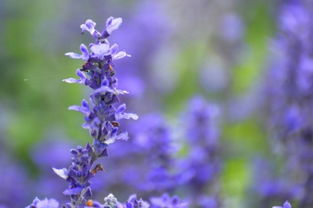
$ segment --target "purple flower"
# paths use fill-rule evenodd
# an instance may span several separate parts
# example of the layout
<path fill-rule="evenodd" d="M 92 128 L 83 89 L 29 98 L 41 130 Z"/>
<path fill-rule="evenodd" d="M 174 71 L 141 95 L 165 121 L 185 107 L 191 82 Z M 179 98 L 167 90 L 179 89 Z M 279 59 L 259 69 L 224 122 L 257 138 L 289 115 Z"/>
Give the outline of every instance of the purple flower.
<path fill-rule="evenodd" d="M 285 172 L 293 173 L 284 180 L 291 181 L 296 181 L 302 185 L 303 193 L 300 200 L 300 207 L 313 207 L 313 201 L 312 197 L 313 191 L 313 155 L 312 151 L 313 145 L 313 131 L 312 118 L 313 112 L 312 107 L 313 73 L 312 44 L 307 44 L 311 42 L 313 32 L 312 17 L 312 2 L 296 1 L 287 1 L 281 4 L 279 27 L 280 34 L 276 39 L 275 45 L 276 53 L 274 63 L 269 75 L 269 83 L 267 83 L 270 124 L 273 137 L 277 140 L 273 140 L 277 150 L 285 156 L 286 160 Z M 295 177 L 291 175 L 297 175 L 301 177 Z"/>
<path fill-rule="evenodd" d="M 282 205 L 284 206 L 273 206 L 273 208 L 292 208 L 291 204 L 287 201 Z"/>
<path fill-rule="evenodd" d="M 124 119 L 138 119 L 136 114 L 125 113 L 126 106 L 119 101 L 118 95 L 127 93 L 124 91 L 117 89 L 117 81 L 114 70 L 112 66 L 112 61 L 127 56 L 125 52 L 118 52 L 118 48 L 117 43 L 111 46 L 106 39 L 111 33 L 119 27 L 122 21 L 120 18 L 115 19 L 111 17 L 107 21 L 105 33 L 99 36 L 100 33 L 95 29 L 95 23 L 88 19 L 85 24 L 81 25 L 82 31 L 87 31 L 95 38 L 96 42 L 89 45 L 90 54 L 84 45 L 81 46 L 82 53 L 81 58 L 86 62 L 77 74 L 81 78 L 76 81 L 71 78 L 64 81 L 72 83 L 76 82 L 90 87 L 93 91 L 90 96 L 89 102 L 85 100 L 82 101 L 81 106 L 70 106 L 69 109 L 81 112 L 84 116 L 85 124 L 84 122 L 83 127 L 89 130 L 90 134 L 93 138 L 93 144 L 88 144 L 84 147 L 79 147 L 71 150 L 72 158 L 72 164 L 66 169 L 54 169 L 55 173 L 70 183 L 69 187 L 63 193 L 71 197 L 71 203 L 76 206 L 81 204 L 91 197 L 90 179 L 98 172 L 104 170 L 100 164 L 94 164 L 98 158 L 107 156 L 107 146 L 117 140 L 125 140 L 129 137 L 126 132 L 119 132 L 119 120 Z M 79 56 L 71 54 L 65 54 L 75 58 Z"/>
<path fill-rule="evenodd" d="M 217 107 L 213 105 L 208 103 L 201 97 L 194 97 L 189 103 L 187 111 L 184 116 L 184 120 L 189 121 L 185 123 L 186 127 L 186 135 L 189 142 L 191 146 L 189 159 L 197 163 L 201 161 L 205 163 L 208 158 L 210 160 L 215 158 L 217 153 L 217 149 L 219 144 L 219 133 L 217 115 L 218 117 L 218 111 Z"/>
<path fill-rule="evenodd" d="M 95 29 L 96 23 L 92 20 L 90 19 L 86 20 L 86 22 L 79 27 L 82 29 L 82 32 L 86 31 L 90 33 L 95 39 L 100 39 L 107 38 L 111 33 L 119 28 L 122 23 L 122 18 L 117 18 L 109 17 L 106 22 L 106 28 L 103 33 L 101 33 L 97 30 Z"/>
<path fill-rule="evenodd" d="M 165 194 L 159 197 L 152 197 L 150 200 L 151 204 L 151 208 L 187 208 L 189 207 L 187 202 L 180 200 L 177 196 L 171 197 L 167 194 Z"/>
<path fill-rule="evenodd" d="M 209 104 L 201 97 L 194 97 L 190 102 L 188 108 L 185 119 L 188 121 L 187 130 L 186 134 L 188 139 L 191 144 L 202 144 L 205 146 L 209 146 L 214 147 L 218 144 L 218 140 L 219 134 L 217 126 L 217 121 L 216 119 L 218 114 L 218 110 L 216 106 Z"/>
<path fill-rule="evenodd" d="M 137 199 L 137 195 L 133 194 L 135 195 L 131 195 L 128 200 L 123 207 L 124 208 L 149 208 L 150 204 L 145 201 L 141 199 Z"/>
<path fill-rule="evenodd" d="M 48 198 L 41 200 L 40 200 L 37 198 L 35 198 L 32 203 L 32 204 L 26 207 L 27 208 L 59 208 L 59 203 L 54 199 L 46 199 Z"/>
<path fill-rule="evenodd" d="M 102 165 L 97 161 L 99 158 L 107 156 L 107 146 L 117 140 L 127 140 L 128 136 L 127 132 L 119 132 L 120 120 L 125 119 L 138 119 L 137 115 L 126 112 L 126 105 L 121 103 L 118 96 L 127 92 L 117 88 L 117 81 L 113 67 L 113 61 L 129 55 L 125 51 L 118 51 L 117 44 L 110 45 L 109 41 L 106 38 L 121 25 L 123 19 L 110 17 L 107 21 L 106 25 L 106 29 L 102 34 L 95 29 L 96 24 L 91 20 L 87 20 L 81 27 L 82 31 L 88 31 L 95 39 L 94 43 L 89 44 L 89 49 L 82 43 L 80 48 L 82 54 L 70 53 L 65 54 L 75 59 L 81 59 L 86 62 L 76 73 L 80 79 L 69 78 L 62 81 L 70 83 L 77 83 L 85 85 L 91 88 L 92 92 L 89 97 L 89 101 L 84 99 L 80 106 L 70 106 L 69 110 L 77 111 L 82 113 L 85 121 L 83 127 L 89 130 L 90 135 L 93 139 L 92 143 L 88 144 L 83 147 L 80 146 L 70 151 L 72 157 L 71 164 L 66 168 L 53 168 L 54 172 L 63 179 L 69 182 L 68 188 L 64 190 L 63 194 L 70 197 L 71 201 L 68 204 L 69 207 L 82 207 L 91 200 L 92 194 L 90 183 L 91 178 L 103 169 Z"/>
<path fill-rule="evenodd" d="M 158 114 L 151 114 L 145 116 L 138 122 L 134 128 L 135 134 L 135 143 L 142 148 L 144 154 L 147 155 L 145 160 L 146 168 L 146 180 L 144 183 L 140 183 L 140 189 L 147 191 L 169 192 L 174 190 L 177 183 L 177 173 L 174 172 L 174 167 L 173 158 L 174 149 L 172 145 L 173 140 L 171 131 L 169 127 L 166 123 L 164 118 Z"/>
<path fill-rule="evenodd" d="M 109 17 L 106 22 L 106 30 L 108 34 L 111 34 L 113 31 L 118 29 L 122 23 L 122 18 L 117 18 Z"/>
<path fill-rule="evenodd" d="M 215 195 L 214 187 L 218 185 L 217 181 L 221 168 L 221 164 L 219 154 L 219 133 L 217 115 L 218 117 L 218 111 L 215 106 L 206 102 L 204 98 L 200 97 L 194 97 L 189 103 L 187 111 L 183 117 L 186 131 L 185 133 L 189 144 L 189 149 L 186 157 L 181 160 L 179 165 L 181 174 L 180 180 L 187 186 L 190 194 L 192 194 L 192 200 L 194 204 L 199 204 L 201 200 L 204 196 L 208 196 L 208 193 Z"/>
<path fill-rule="evenodd" d="M 166 43 L 169 38 L 171 31 L 169 27 L 169 18 L 159 2 L 155 1 L 143 0 L 145 1 L 139 1 L 134 8 L 133 15 L 128 18 L 127 23 L 129 23 L 119 30 L 122 32 L 115 34 L 113 38 L 119 42 L 133 57 L 131 63 L 128 59 L 124 59 L 116 63 L 116 67 L 124 69 L 123 73 L 117 75 L 120 81 L 120 86 L 124 89 L 131 91 L 133 96 L 138 96 L 138 98 L 130 103 L 138 112 L 148 108 L 152 110 L 151 107 L 156 105 L 154 93 L 160 85 L 154 83 L 157 78 L 151 73 L 155 64 L 152 62 Z M 159 64 L 163 64 L 161 60 Z M 144 35 L 141 34 L 144 30 Z"/>
<path fill-rule="evenodd" d="M 1 167 L 0 177 L 2 181 L 0 188 L 0 206 L 16 208 L 24 206 L 27 201 L 31 195 L 33 191 L 32 187 L 34 185 L 30 183 L 30 179 L 27 177 L 26 172 L 27 172 L 22 165 L 15 162 L 15 161 L 8 157 L 9 153 L 2 149 L 2 145 L 0 152 L 0 163 Z"/>
<path fill-rule="evenodd" d="M 85 23 L 80 26 L 80 27 L 82 31 L 83 32 L 87 31 L 88 32 L 93 36 L 96 38 L 101 36 L 101 35 L 95 28 L 96 24 L 93 20 L 89 19 L 85 21 Z"/>
<path fill-rule="evenodd" d="M 72 52 L 65 53 L 65 55 L 70 57 L 74 59 L 81 59 L 85 61 L 87 61 L 89 59 L 89 55 L 88 48 L 83 44 L 81 44 L 80 47 L 81 54 L 79 54 Z"/>
<path fill-rule="evenodd" d="M 63 138 L 61 140 L 62 135 L 53 133 L 50 135 L 48 135 L 47 139 L 46 139 L 35 145 L 33 149 L 32 150 L 32 155 L 31 155 L 34 162 L 42 171 L 51 171 L 51 167 L 54 166 L 63 166 L 67 164 L 67 162 L 63 159 L 69 157 L 70 155 L 68 151 L 70 148 L 72 144 L 73 143 Z M 49 149 L 49 151 L 47 151 L 47 146 Z M 55 138 L 59 138 L 60 139 L 55 139 Z"/>

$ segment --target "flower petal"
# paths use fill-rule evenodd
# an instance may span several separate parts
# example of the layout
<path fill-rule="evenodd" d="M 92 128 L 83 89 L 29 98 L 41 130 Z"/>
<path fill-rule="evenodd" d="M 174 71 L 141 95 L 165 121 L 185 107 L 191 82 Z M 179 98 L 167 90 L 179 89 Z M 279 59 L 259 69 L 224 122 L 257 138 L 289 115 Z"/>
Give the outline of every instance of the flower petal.
<path fill-rule="evenodd" d="M 128 54 L 124 51 L 121 51 L 117 53 L 113 55 L 112 54 L 112 59 L 115 60 L 121 59 L 125 57 L 130 57 L 132 56 Z"/>
<path fill-rule="evenodd" d="M 113 31 L 118 29 L 122 23 L 122 18 L 117 18 L 109 17 L 106 22 L 106 30 L 108 34 L 111 34 Z"/>
<path fill-rule="evenodd" d="M 89 52 L 87 47 L 85 46 L 87 45 L 82 44 L 80 45 L 80 49 L 82 53 L 82 55 L 81 56 L 83 60 L 87 61 L 89 58 Z"/>
<path fill-rule="evenodd" d="M 73 83 L 80 83 L 80 80 L 78 80 L 74 78 L 66 78 L 68 79 L 64 79 L 61 81 L 72 84 Z"/>
<path fill-rule="evenodd" d="M 137 120 L 139 118 L 138 115 L 131 113 L 119 113 L 121 114 L 117 114 L 116 117 L 117 120 L 124 119 L 130 119 Z"/>
<path fill-rule="evenodd" d="M 127 141 L 129 139 L 128 134 L 127 132 L 123 132 L 125 133 L 121 133 L 106 140 L 105 143 L 108 145 L 113 143 L 117 140 L 122 140 Z"/>
<path fill-rule="evenodd" d="M 65 195 L 76 195 L 80 194 L 83 189 L 84 188 L 78 187 L 74 187 L 76 188 L 70 188 L 66 189 L 63 193 Z"/>
<path fill-rule="evenodd" d="M 60 169 L 52 168 L 54 172 L 55 173 L 60 177 L 64 179 L 65 181 L 68 177 L 68 170 L 65 168 Z"/>
<path fill-rule="evenodd" d="M 119 106 L 116 111 L 118 113 L 123 113 L 126 109 L 126 104 L 123 104 Z"/>
<path fill-rule="evenodd" d="M 118 44 L 113 44 L 110 48 L 111 54 L 116 54 L 118 50 L 119 47 Z"/>
<path fill-rule="evenodd" d="M 110 55 L 110 48 L 108 44 L 104 43 L 99 43 L 101 44 L 91 44 L 90 47 L 91 52 L 98 58 L 101 59 L 103 59 L 104 56 Z"/>
<path fill-rule="evenodd" d="M 94 91 L 95 95 L 97 93 L 106 93 L 107 92 L 114 93 L 114 90 L 112 89 L 108 86 L 103 86 L 99 88 Z"/>
<path fill-rule="evenodd" d="M 85 24 L 83 24 L 79 27 L 82 29 L 82 32 L 87 31 L 88 31 L 92 36 L 95 31 L 95 28 L 96 24 L 93 20 L 89 19 L 88 18 L 85 22 Z"/>
<path fill-rule="evenodd" d="M 83 55 L 79 54 L 72 52 L 67 52 L 69 53 L 65 53 L 65 55 L 71 57 L 69 58 L 78 59 L 82 59 L 82 56 Z"/>

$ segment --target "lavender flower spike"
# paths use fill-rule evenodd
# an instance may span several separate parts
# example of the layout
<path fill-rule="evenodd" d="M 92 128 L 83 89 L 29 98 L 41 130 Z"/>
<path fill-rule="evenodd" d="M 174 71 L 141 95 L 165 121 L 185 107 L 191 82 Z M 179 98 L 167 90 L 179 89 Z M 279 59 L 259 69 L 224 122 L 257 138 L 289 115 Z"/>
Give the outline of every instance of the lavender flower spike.
<path fill-rule="evenodd" d="M 128 136 L 127 132 L 119 132 L 119 121 L 123 119 L 135 119 L 139 118 L 136 114 L 126 113 L 126 105 L 120 102 L 119 96 L 128 92 L 117 89 L 117 81 L 113 67 L 113 61 L 130 55 L 123 51 L 119 52 L 117 44 L 110 45 L 109 41 L 106 38 L 115 30 L 119 27 L 122 22 L 121 18 L 113 18 L 111 17 L 107 20 L 105 32 L 101 33 L 95 29 L 96 23 L 91 20 L 87 20 L 81 27 L 82 31 L 88 31 L 95 39 L 94 43 L 89 44 L 89 48 L 83 44 L 80 45 L 81 54 L 72 53 L 72 52 L 64 54 L 74 59 L 81 59 L 85 61 L 82 67 L 75 72 L 80 79 L 70 78 L 63 80 L 68 83 L 78 83 L 89 87 L 92 91 L 89 97 L 89 101 L 83 99 L 80 106 L 70 106 L 69 109 L 83 113 L 84 121 L 83 127 L 89 130 L 90 135 L 94 140 L 83 147 L 79 145 L 77 148 L 70 150 L 72 157 L 72 161 L 69 167 L 60 169 L 53 168 L 54 172 L 63 179 L 69 182 L 69 187 L 62 193 L 70 197 L 70 202 L 62 207 L 71 208 L 96 207 L 108 207 L 92 200 L 92 193 L 90 185 L 90 179 L 99 172 L 103 170 L 101 164 L 96 162 L 99 158 L 107 156 L 107 146 L 117 140 L 126 140 Z M 59 208 L 59 203 L 52 199 L 40 200 L 36 198 L 27 208 Z M 109 196 L 105 201 L 111 201 L 113 196 Z"/>
<path fill-rule="evenodd" d="M 63 81 L 70 83 L 79 83 L 88 86 L 93 90 L 89 97 L 89 101 L 83 100 L 80 106 L 72 106 L 68 108 L 71 110 L 82 112 L 85 122 L 82 126 L 89 130 L 90 134 L 93 138 L 93 142 L 83 147 L 79 147 L 71 150 L 72 158 L 72 163 L 68 168 L 58 169 L 53 169 L 56 174 L 69 182 L 69 187 L 63 193 L 71 197 L 71 201 L 68 207 L 82 207 L 92 196 L 89 180 L 98 172 L 104 170 L 100 164 L 95 164 L 96 160 L 101 157 L 107 156 L 107 146 L 117 140 L 126 140 L 128 136 L 127 132 L 119 132 L 119 120 L 124 119 L 138 119 L 136 114 L 125 113 L 126 108 L 125 104 L 120 103 L 118 95 L 127 93 L 118 89 L 112 61 L 127 56 L 126 51 L 118 52 L 118 48 L 117 44 L 110 45 L 109 41 L 106 38 L 115 30 L 119 27 L 122 21 L 121 18 L 115 18 L 110 17 L 107 21 L 105 33 L 102 36 L 95 28 L 96 24 L 92 20 L 88 20 L 80 26 L 83 31 L 88 31 L 95 39 L 94 43 L 89 44 L 89 50 L 83 43 L 81 46 L 82 55 L 76 55 L 72 53 L 67 53 L 70 57 L 75 59 L 80 56 L 86 62 L 76 74 L 80 77 L 79 81 L 72 78 Z"/>
<path fill-rule="evenodd" d="M 292 208 L 291 204 L 287 201 L 282 205 L 284 206 L 273 206 L 273 208 Z"/>

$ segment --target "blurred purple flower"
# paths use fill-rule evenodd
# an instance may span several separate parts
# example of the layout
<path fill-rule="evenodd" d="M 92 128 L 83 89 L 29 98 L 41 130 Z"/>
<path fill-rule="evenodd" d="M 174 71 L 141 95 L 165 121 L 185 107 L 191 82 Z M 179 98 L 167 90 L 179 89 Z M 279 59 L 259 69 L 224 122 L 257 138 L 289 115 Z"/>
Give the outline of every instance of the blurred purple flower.
<path fill-rule="evenodd" d="M 150 207 L 149 203 L 141 199 L 137 199 L 137 195 L 131 195 L 128 200 L 124 205 L 123 208 L 148 208 Z"/>
<path fill-rule="evenodd" d="M 31 205 L 30 205 L 25 208 L 59 208 L 59 203 L 54 199 L 46 199 L 48 198 L 41 200 L 40 200 L 37 198 L 35 198 Z"/>
<path fill-rule="evenodd" d="M 218 115 L 218 111 L 217 107 L 206 102 L 204 98 L 198 96 L 193 98 L 189 103 L 187 111 L 184 116 L 186 133 L 189 145 L 189 152 L 181 162 L 181 179 L 187 186 L 192 198 L 194 204 L 199 204 L 204 197 L 209 197 L 208 193 L 215 196 L 217 194 L 215 189 L 218 184 L 218 176 L 221 170 L 221 162 L 219 156 L 219 142 Z"/>
<path fill-rule="evenodd" d="M 253 169 L 252 176 L 253 186 L 251 191 L 255 194 L 256 193 L 258 197 L 254 197 L 254 206 L 264 207 L 270 207 L 274 203 L 278 201 L 282 201 L 288 199 L 299 199 L 302 193 L 302 189 L 301 185 L 294 182 L 295 181 L 288 180 L 288 173 L 280 171 L 281 173 L 275 174 L 275 165 L 272 160 L 265 160 L 265 158 L 258 158 L 253 161 Z"/>
<path fill-rule="evenodd" d="M 2 155 L 5 152 L 1 152 L 0 164 L 2 168 L 0 174 L 1 181 L 0 192 L 0 206 L 15 208 L 24 207 L 27 201 L 34 190 L 30 188 L 32 185 L 29 179 L 26 174 L 26 170 L 20 164 L 16 163 L 5 155 Z"/>
<path fill-rule="evenodd" d="M 70 150 L 72 157 L 72 161 L 68 168 L 60 168 L 62 169 L 53 168 L 54 172 L 63 179 L 69 182 L 68 188 L 64 190 L 63 194 L 70 197 L 70 202 L 65 205 L 67 207 L 82 207 L 91 200 L 92 194 L 90 184 L 90 179 L 98 172 L 103 170 L 102 165 L 96 159 L 107 156 L 107 146 L 117 140 L 127 140 L 128 136 L 127 132 L 119 132 L 119 121 L 123 119 L 138 119 L 137 115 L 126 112 L 126 105 L 120 102 L 118 95 L 128 93 L 125 91 L 117 89 L 117 81 L 114 70 L 112 65 L 112 61 L 125 57 L 127 53 L 123 51 L 118 52 L 118 48 L 117 44 L 110 45 L 107 39 L 111 33 L 119 27 L 122 22 L 122 18 L 117 18 L 109 17 L 106 23 L 106 28 L 102 34 L 95 29 L 95 24 L 92 20 L 88 20 L 81 26 L 81 30 L 90 32 L 96 41 L 89 46 L 90 53 L 87 47 L 82 44 L 81 49 L 82 55 L 72 53 L 65 53 L 73 59 L 81 58 L 86 62 L 76 74 L 81 78 L 77 81 L 73 78 L 62 80 L 69 83 L 79 83 L 88 86 L 93 90 L 89 98 L 89 102 L 85 100 L 82 101 L 81 106 L 70 106 L 69 110 L 77 111 L 83 114 L 85 122 L 82 127 L 88 129 L 93 140 L 92 144 L 88 144 L 84 147 L 79 146 Z M 35 199 L 34 203 L 37 203 Z"/>
<path fill-rule="evenodd" d="M 287 201 L 282 205 L 284 206 L 275 206 L 272 208 L 292 208 L 291 204 Z"/>
<path fill-rule="evenodd" d="M 178 177 L 177 173 L 174 173 L 175 169 L 175 165 L 173 159 L 173 154 L 175 150 L 172 145 L 173 139 L 169 127 L 162 116 L 158 114 L 151 114 L 143 117 L 140 121 L 136 123 L 134 128 L 135 136 L 135 143 L 141 147 L 146 156 L 145 160 L 147 176 L 146 181 L 142 183 L 140 188 L 146 191 L 157 191 L 158 193 L 169 192 L 173 191 L 178 184 Z"/>
<path fill-rule="evenodd" d="M 171 197 L 167 194 L 165 194 L 159 197 L 152 197 L 150 200 L 151 204 L 151 208 L 187 208 L 189 207 L 187 202 L 183 201 L 179 198 L 177 196 Z"/>
<path fill-rule="evenodd" d="M 313 63 L 312 54 L 313 50 L 311 42 L 313 32 L 312 17 L 312 2 L 306 1 L 287 1 L 281 4 L 281 9 L 279 23 L 280 34 L 275 43 L 275 47 L 276 51 L 274 63 L 269 75 L 267 86 L 270 122 L 272 133 L 277 138 L 274 142 L 282 151 L 287 160 L 286 171 L 290 171 L 302 177 L 291 177 L 285 180 L 296 180 L 302 182 L 303 194 L 300 200 L 300 207 L 313 207 L 313 201 L 312 197 L 313 191 L 313 150 L 313 132 L 312 117 L 313 113 L 312 108 L 313 101 L 312 97 L 313 83 Z"/>
<path fill-rule="evenodd" d="M 41 141 L 40 143 L 33 147 L 33 151 L 32 149 L 31 154 L 33 160 L 37 166 L 39 166 L 42 171 L 51 171 L 51 167 L 56 166 L 67 166 L 67 161 L 63 158 L 68 158 L 70 155 L 68 150 L 71 148 L 72 143 L 64 139 L 54 139 L 56 137 L 61 137 L 58 135 L 49 135 L 48 139 Z M 46 147 L 49 147 L 49 151 L 47 151 Z"/>
<path fill-rule="evenodd" d="M 153 56 L 154 58 L 159 50 L 166 42 L 170 34 L 169 21 L 164 10 L 159 2 L 144 0 L 138 2 L 133 12 L 134 16 L 130 16 L 126 26 L 120 29 L 120 33 L 116 34 L 113 38 L 122 45 L 132 56 L 132 61 L 130 62 L 126 59 L 116 63 L 116 67 L 125 70 L 121 74 L 117 75 L 120 81 L 121 88 L 131 91 L 134 96 L 138 96 L 141 99 L 132 106 L 141 110 L 144 108 L 151 108 L 152 103 L 148 106 L 143 104 L 149 101 L 150 92 L 154 90 L 152 82 L 154 80 L 151 74 Z M 142 31 L 144 31 L 144 35 L 142 35 Z"/>

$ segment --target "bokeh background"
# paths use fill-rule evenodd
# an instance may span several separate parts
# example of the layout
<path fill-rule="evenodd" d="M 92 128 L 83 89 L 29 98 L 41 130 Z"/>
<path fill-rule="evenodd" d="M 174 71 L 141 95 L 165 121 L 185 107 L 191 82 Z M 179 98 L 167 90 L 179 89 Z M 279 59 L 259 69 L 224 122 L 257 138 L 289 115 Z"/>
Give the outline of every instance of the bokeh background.
<path fill-rule="evenodd" d="M 78 104 L 87 93 L 82 86 L 65 84 L 60 80 L 72 76 L 82 63 L 67 58 L 63 54 L 69 51 L 78 51 L 80 42 L 88 43 L 91 39 L 88 35 L 81 35 L 79 26 L 89 17 L 98 23 L 97 27 L 102 29 L 108 16 L 123 17 L 123 26 L 112 35 L 111 42 L 116 42 L 133 57 L 117 61 L 115 67 L 121 88 L 130 91 L 125 100 L 128 104 L 129 111 L 135 112 L 145 120 L 146 115 L 156 114 L 160 115 L 172 133 L 175 142 L 180 148 L 176 156 L 183 157 L 191 144 L 180 144 L 188 136 L 184 134 L 188 120 L 184 115 L 192 98 L 198 95 L 219 109 L 219 118 L 215 121 L 219 129 L 220 144 L 218 154 L 222 162 L 220 174 L 214 180 L 218 181 L 218 194 L 225 207 L 269 207 L 275 203 L 280 204 L 284 201 L 272 201 L 261 205 L 263 191 L 256 188 L 263 184 L 260 174 L 268 175 L 267 169 L 261 168 L 258 163 L 265 163 L 262 158 L 265 154 L 269 161 L 276 161 L 274 168 L 283 163 L 283 159 L 272 150 L 266 123 L 264 84 L 269 61 L 271 41 L 276 35 L 278 2 L 262 0 L 162 0 L 158 1 L 146 0 L 30 0 L 26 1 L 12 0 L 0 0 L 0 66 L 1 70 L 0 81 L 0 203 L 5 207 L 22 207 L 30 203 L 34 197 L 53 197 L 65 201 L 61 193 L 66 186 L 64 182 L 52 173 L 51 166 L 61 167 L 69 164 L 70 157 L 68 150 L 76 144 L 85 144 L 89 139 L 88 133 L 80 127 L 82 120 L 81 115 L 67 111 L 69 105 Z M 120 142 L 112 147 L 112 159 L 107 158 L 104 165 L 106 170 L 96 184 L 102 195 L 97 195 L 98 199 L 111 192 L 125 200 L 127 195 L 135 192 L 144 196 L 143 191 L 125 183 L 125 188 L 115 184 L 118 179 L 114 178 L 115 172 L 136 171 L 135 163 L 145 157 L 144 151 L 137 152 L 133 162 L 124 162 L 119 166 L 113 161 L 123 161 L 123 154 L 114 156 L 114 152 L 123 152 L 129 148 Z M 177 191 L 182 198 L 186 197 L 185 191 Z M 145 128 L 137 127 L 136 132 Z"/>

